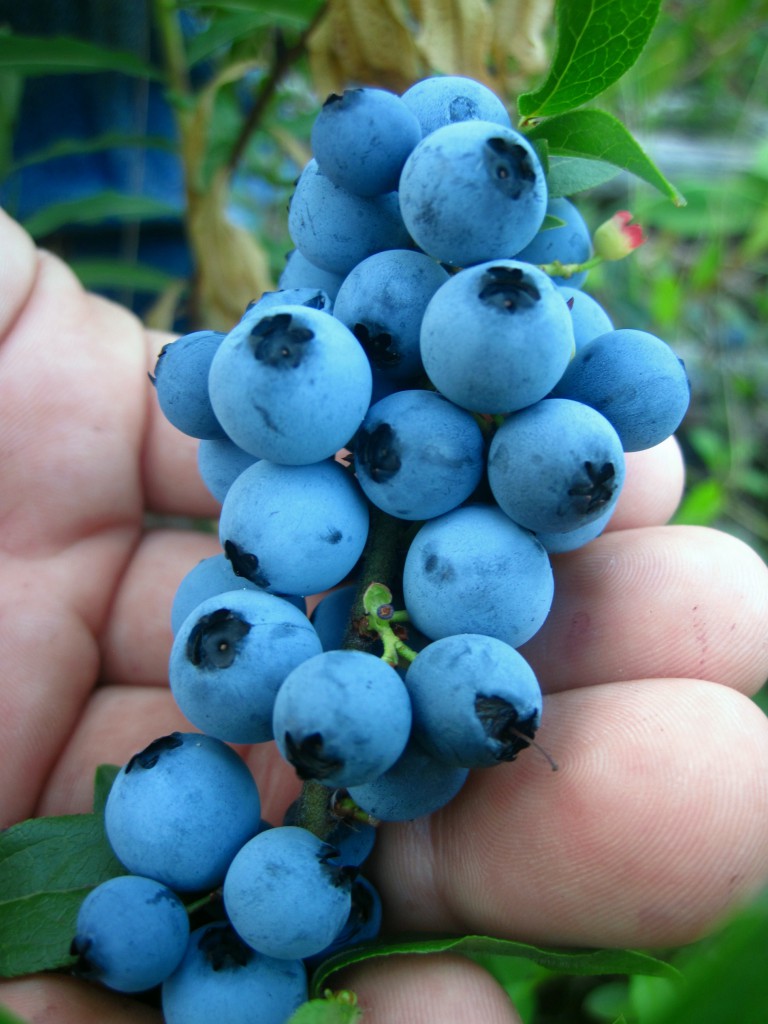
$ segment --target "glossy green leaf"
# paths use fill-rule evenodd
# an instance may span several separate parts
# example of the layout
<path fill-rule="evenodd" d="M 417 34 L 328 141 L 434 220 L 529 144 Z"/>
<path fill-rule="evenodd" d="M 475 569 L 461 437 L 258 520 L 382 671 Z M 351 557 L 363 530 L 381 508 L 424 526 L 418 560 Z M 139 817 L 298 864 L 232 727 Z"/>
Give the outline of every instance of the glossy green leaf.
<path fill-rule="evenodd" d="M 157 79 L 161 77 L 159 71 L 143 61 L 131 52 L 114 49 L 76 38 L 63 36 L 42 37 L 2 33 L 0 37 L 0 70 L 17 72 L 27 76 L 113 71 L 143 78 Z"/>
<path fill-rule="evenodd" d="M 109 133 L 103 135 L 80 139 L 61 139 L 13 163 L 9 172 L 16 172 L 30 166 L 39 164 L 53 159 L 75 155 L 80 156 L 117 148 L 161 149 L 172 152 L 177 150 L 176 144 L 170 139 L 161 136 L 129 135 L 121 133 Z"/>
<path fill-rule="evenodd" d="M 768 892 L 764 894 L 749 906 L 731 918 L 727 925 L 712 937 L 683 952 L 679 959 L 683 982 L 657 1012 L 647 1017 L 647 1024 L 722 1024 L 726 1022 L 737 1024 L 765 1024 L 768 1004 L 768 974 L 765 969 L 764 953 L 768 946 Z"/>
<path fill-rule="evenodd" d="M 178 278 L 159 268 L 144 264 L 127 262 L 117 259 L 100 258 L 95 260 L 71 260 L 69 266 L 88 290 L 127 289 L 152 293 L 160 293 Z"/>
<path fill-rule="evenodd" d="M 556 11 L 557 25 L 557 42 L 555 55 L 545 82 L 534 91 L 522 94 L 517 101 L 521 117 L 528 119 L 564 113 L 578 107 L 594 98 L 618 80 L 634 64 L 647 42 L 659 13 L 660 0 L 558 0 Z"/>
<path fill-rule="evenodd" d="M 72 962 L 69 951 L 78 908 L 83 898 L 92 887 L 125 871 L 112 852 L 105 836 L 102 817 L 94 813 L 27 820 L 11 827 L 0 834 L 0 976 L 10 977 L 63 966 Z"/>
<path fill-rule="evenodd" d="M 102 764 L 97 767 L 94 778 L 94 793 L 93 810 L 96 815 L 103 815 L 107 799 L 113 783 L 116 776 L 120 770 L 119 766 L 111 764 Z"/>
<path fill-rule="evenodd" d="M 551 157 L 564 156 L 601 161 L 627 171 L 650 184 L 669 197 L 677 205 L 684 205 L 685 201 L 680 192 L 668 181 L 624 125 L 612 115 L 600 110 L 588 109 L 568 113 L 547 119 L 528 130 L 527 135 L 531 140 L 546 139 Z"/>
<path fill-rule="evenodd" d="M 122 194 L 110 191 L 105 191 L 89 197 L 50 204 L 33 214 L 24 221 L 23 225 L 34 238 L 42 238 L 66 225 L 93 223 L 108 221 L 132 222 L 147 219 L 178 219 L 180 212 L 176 207 L 148 197 Z"/>
<path fill-rule="evenodd" d="M 359 946 L 353 950 L 342 952 L 324 962 L 312 976 L 310 994 L 316 995 L 322 992 L 333 973 L 352 964 L 376 957 L 407 954 L 418 955 L 442 953 L 522 957 L 550 970 L 573 975 L 632 974 L 636 973 L 665 976 L 672 978 L 677 976 L 676 970 L 667 963 L 642 952 L 622 949 L 586 949 L 564 950 L 543 948 L 524 943 L 483 936 L 463 936 L 465 937 L 409 939 Z"/>
<path fill-rule="evenodd" d="M 330 997 L 330 999 L 313 999 L 300 1006 L 285 1024 L 354 1024 L 362 1018 L 362 1013 L 358 1007 L 348 1002 L 342 1002 Z"/>
<path fill-rule="evenodd" d="M 575 157 L 563 157 L 551 156 L 547 179 L 548 195 L 552 198 L 570 196 L 588 189 L 595 188 L 616 177 L 621 172 L 618 167 L 598 160 Z"/>

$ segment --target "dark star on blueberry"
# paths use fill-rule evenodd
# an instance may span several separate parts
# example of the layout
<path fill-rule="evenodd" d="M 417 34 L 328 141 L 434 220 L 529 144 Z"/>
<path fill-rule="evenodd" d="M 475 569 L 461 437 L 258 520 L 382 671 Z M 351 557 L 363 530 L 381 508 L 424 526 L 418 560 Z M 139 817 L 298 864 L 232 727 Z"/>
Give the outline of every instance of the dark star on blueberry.
<path fill-rule="evenodd" d="M 240 938 L 229 923 L 223 927 L 215 926 L 209 927 L 203 932 L 198 941 L 198 947 L 213 971 L 243 967 L 247 965 L 254 955 L 254 951 Z"/>
<path fill-rule="evenodd" d="M 374 324 L 357 323 L 353 326 L 352 331 L 364 350 L 372 365 L 380 369 L 396 366 L 400 361 L 400 353 L 392 347 L 393 339 L 391 334 L 378 325 Z"/>
<path fill-rule="evenodd" d="M 235 662 L 240 642 L 250 630 L 251 625 L 227 608 L 221 608 L 201 617 L 195 624 L 190 632 L 186 646 L 186 656 L 193 665 L 207 669 L 227 669 Z"/>
<path fill-rule="evenodd" d="M 249 342 L 255 358 L 266 365 L 280 369 L 293 369 L 299 366 L 305 356 L 308 344 L 314 337 L 314 332 L 307 327 L 293 325 L 293 316 L 288 313 L 281 313 L 270 316 L 264 316 L 252 329 L 249 336 Z"/>
<path fill-rule="evenodd" d="M 531 308 L 540 300 L 541 294 L 535 283 L 518 267 L 492 266 L 482 276 L 480 283 L 479 300 L 487 304 L 512 313 Z"/>
<path fill-rule="evenodd" d="M 370 431 L 361 427 L 355 439 L 355 463 L 364 468 L 369 477 L 376 483 L 384 483 L 394 477 L 401 467 L 400 447 L 396 433 L 389 423 L 381 422 Z"/>
<path fill-rule="evenodd" d="M 536 172 L 529 152 L 524 146 L 502 137 L 492 137 L 485 142 L 484 159 L 486 169 L 494 184 L 510 199 L 517 200 L 534 186 L 536 181 Z"/>
<path fill-rule="evenodd" d="M 247 552 L 233 541 L 225 539 L 223 547 L 225 556 L 230 561 L 234 574 L 246 579 L 258 586 L 266 589 L 269 585 L 269 580 L 264 573 L 260 570 L 258 557 L 254 554 Z"/>
<path fill-rule="evenodd" d="M 141 751 L 131 757 L 125 767 L 126 775 L 136 767 L 147 769 L 155 766 L 163 752 L 177 748 L 183 745 L 183 737 L 178 731 L 156 739 Z"/>
<path fill-rule="evenodd" d="M 297 743 L 291 733 L 286 731 L 284 738 L 286 753 L 286 758 L 294 768 L 299 778 L 305 781 L 312 779 L 323 780 L 343 767 L 343 761 L 325 751 L 322 733 L 316 732 L 307 735 Z"/>
<path fill-rule="evenodd" d="M 616 485 L 614 465 L 610 462 L 603 463 L 600 467 L 589 461 L 583 463 L 586 479 L 581 479 L 568 490 L 568 496 L 578 499 L 574 504 L 581 513 L 585 514 L 594 512 L 604 507 L 612 498 Z"/>
<path fill-rule="evenodd" d="M 475 701 L 475 713 L 487 736 L 501 745 L 496 755 L 498 761 L 513 761 L 518 753 L 530 745 L 528 739 L 533 739 L 537 727 L 534 713 L 526 719 L 520 719 L 517 710 L 506 700 L 497 696 L 478 695 Z"/>

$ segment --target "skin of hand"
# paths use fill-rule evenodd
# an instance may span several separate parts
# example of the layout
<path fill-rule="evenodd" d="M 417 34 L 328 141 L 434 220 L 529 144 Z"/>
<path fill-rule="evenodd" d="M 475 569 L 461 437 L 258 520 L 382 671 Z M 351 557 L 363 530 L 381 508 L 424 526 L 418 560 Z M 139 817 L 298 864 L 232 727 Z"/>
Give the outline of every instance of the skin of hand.
<path fill-rule="evenodd" d="M 725 534 L 705 528 L 666 525 L 682 494 L 683 466 L 673 439 L 652 450 L 628 456 L 627 482 L 608 532 L 580 551 L 555 557 L 556 596 L 548 623 L 523 649 L 547 693 L 539 741 L 560 766 L 557 772 L 532 749 L 513 763 L 475 773 L 448 808 L 424 820 L 383 827 L 367 872 L 382 891 L 389 929 L 478 933 L 558 945 L 666 947 L 694 941 L 768 881 L 768 721 L 750 698 L 768 676 L 768 569 L 750 547 Z M 32 816 L 89 811 L 95 766 L 123 762 L 152 739 L 175 729 L 189 730 L 167 687 L 171 600 L 180 580 L 198 560 L 219 551 L 215 534 L 174 527 L 168 517 L 216 517 L 218 507 L 197 477 L 195 440 L 182 436 L 161 417 L 147 376 L 167 338 L 144 330 L 131 313 L 83 291 L 65 264 L 35 246 L 17 224 L 0 212 L 0 650 L 1 827 Z M 467 960 L 427 957 L 375 961 L 338 978 L 338 987 L 354 988 L 372 1023 L 513 1024 L 520 1019 L 495 980 Z M 13 980 L 0 984 L 0 1002 L 32 1021 L 85 1024 L 160 1021 L 157 1010 L 78 980 L 56 975 Z M 268 744 L 241 749 L 258 780 L 266 818 L 278 821 L 299 787 L 291 769 Z"/>

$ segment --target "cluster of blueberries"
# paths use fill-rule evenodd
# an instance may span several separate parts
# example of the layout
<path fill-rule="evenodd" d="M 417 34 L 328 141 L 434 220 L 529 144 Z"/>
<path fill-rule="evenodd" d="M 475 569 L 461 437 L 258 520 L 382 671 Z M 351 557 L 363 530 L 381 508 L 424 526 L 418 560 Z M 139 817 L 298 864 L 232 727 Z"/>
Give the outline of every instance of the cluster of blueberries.
<path fill-rule="evenodd" d="M 322 839 L 301 825 L 293 807 L 275 828 L 262 821 L 257 783 L 231 745 L 273 741 L 301 778 L 344 793 L 370 818 L 397 822 L 432 813 L 457 795 L 471 769 L 510 760 L 533 741 L 543 708 L 537 677 L 517 649 L 542 627 L 554 596 L 550 554 L 574 549 L 600 534 L 612 513 L 624 480 L 624 453 L 654 446 L 676 430 L 689 404 L 684 366 L 665 342 L 641 330 L 617 329 L 597 302 L 579 289 L 585 273 L 557 278 L 542 265 L 583 263 L 591 256 L 590 232 L 570 200 L 550 197 L 538 156 L 492 91 L 470 79 L 447 76 L 424 79 L 401 96 L 369 87 L 329 97 L 312 126 L 313 157 L 298 179 L 288 214 L 294 247 L 275 290 L 254 301 L 229 333 L 199 330 L 164 347 L 153 378 L 161 411 L 179 430 L 198 439 L 200 476 L 222 506 L 219 525 L 222 552 L 191 569 L 174 597 L 169 678 L 175 701 L 196 731 L 160 737 L 121 768 L 105 806 L 106 836 L 128 873 L 93 890 L 82 905 L 74 946 L 82 971 L 123 992 L 161 986 L 165 1021 L 244 1020 L 242 1007 L 279 1024 L 307 997 L 306 969 L 332 951 L 377 935 L 382 901 L 359 871 L 373 845 L 374 825 L 343 819 Z M 398 664 L 343 644 L 373 514 L 401 521 L 408 544 L 397 592 L 408 615 L 409 646 Z M 192 932 L 182 897 L 221 888 L 223 917 Z M 304 597 L 329 591 L 308 617 Z"/>

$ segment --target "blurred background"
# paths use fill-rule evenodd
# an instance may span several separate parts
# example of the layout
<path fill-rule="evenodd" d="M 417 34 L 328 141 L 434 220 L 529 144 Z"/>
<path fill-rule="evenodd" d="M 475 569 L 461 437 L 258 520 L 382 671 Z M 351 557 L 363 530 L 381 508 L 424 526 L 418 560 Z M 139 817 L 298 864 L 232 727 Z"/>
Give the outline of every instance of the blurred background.
<path fill-rule="evenodd" d="M 309 157 L 309 133 L 319 102 L 350 84 L 374 84 L 400 92 L 429 73 L 460 73 L 485 81 L 505 100 L 516 123 L 515 97 L 542 80 L 554 48 L 554 0 L 178 0 L 0 0 L 0 202 L 42 245 L 64 256 L 85 285 L 131 308 L 151 325 L 181 332 L 204 328 L 228 330 L 253 298 L 275 286 L 290 248 L 285 214 L 295 178 Z M 637 64 L 595 104 L 619 117 L 688 202 L 682 209 L 635 177 L 608 169 L 596 186 L 573 197 L 592 229 L 618 210 L 631 210 L 649 240 L 628 259 L 591 270 L 584 288 L 600 301 L 617 325 L 645 329 L 665 339 L 685 362 L 693 388 L 692 406 L 679 432 L 688 465 L 688 487 L 677 521 L 718 526 L 768 554 L 768 0 L 666 0 L 650 41 Z M 555 975 L 523 960 L 487 964 L 507 986 L 532 1024 L 614 1021 L 649 1024 L 662 1020 L 667 981 L 647 977 L 583 979 Z M 733 972 L 768 939 L 768 909 L 759 900 L 746 919 L 681 958 L 716 983 L 720 963 Z M 685 1021 L 764 1021 L 766 1010 L 722 1009 L 714 998 Z"/>

